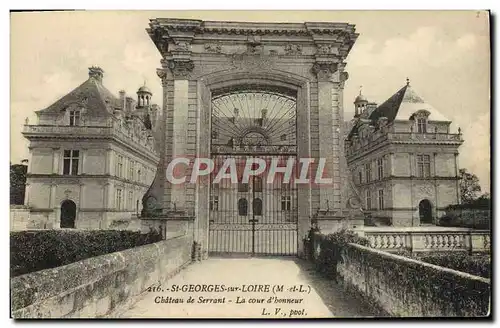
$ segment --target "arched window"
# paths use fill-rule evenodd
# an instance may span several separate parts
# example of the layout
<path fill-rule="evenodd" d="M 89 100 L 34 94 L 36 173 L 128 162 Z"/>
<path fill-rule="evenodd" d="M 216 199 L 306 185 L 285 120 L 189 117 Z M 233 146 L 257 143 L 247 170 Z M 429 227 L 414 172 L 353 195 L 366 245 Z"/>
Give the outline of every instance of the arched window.
<path fill-rule="evenodd" d="M 242 198 L 238 200 L 238 214 L 241 216 L 247 216 L 248 210 L 248 201 L 244 198 Z"/>
<path fill-rule="evenodd" d="M 69 200 L 65 200 L 61 205 L 60 222 L 60 227 L 63 228 L 75 228 L 76 209 L 76 205 L 73 201 Z"/>
<path fill-rule="evenodd" d="M 256 215 L 261 216 L 262 214 L 262 200 L 259 198 L 255 198 L 253 202 L 253 214 Z"/>

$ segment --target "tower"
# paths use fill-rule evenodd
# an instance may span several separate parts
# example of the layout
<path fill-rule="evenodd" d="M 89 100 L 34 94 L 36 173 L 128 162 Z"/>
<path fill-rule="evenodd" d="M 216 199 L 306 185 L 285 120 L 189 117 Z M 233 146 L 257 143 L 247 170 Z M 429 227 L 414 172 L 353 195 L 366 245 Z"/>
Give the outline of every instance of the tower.
<path fill-rule="evenodd" d="M 355 107 L 355 117 L 359 117 L 364 110 L 366 109 L 368 102 L 367 98 L 362 94 L 362 91 L 360 87 L 360 91 L 359 94 L 355 99 L 354 103 Z"/>
<path fill-rule="evenodd" d="M 138 109 L 150 106 L 151 105 L 151 101 L 152 93 L 148 87 L 147 88 L 146 83 L 144 83 L 144 85 L 139 88 L 137 92 L 137 107 Z"/>

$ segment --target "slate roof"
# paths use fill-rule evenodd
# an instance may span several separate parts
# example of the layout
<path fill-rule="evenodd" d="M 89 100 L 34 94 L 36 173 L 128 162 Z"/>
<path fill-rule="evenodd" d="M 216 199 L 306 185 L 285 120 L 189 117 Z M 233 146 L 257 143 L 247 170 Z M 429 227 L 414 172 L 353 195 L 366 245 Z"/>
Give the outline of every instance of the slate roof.
<path fill-rule="evenodd" d="M 369 119 L 375 124 L 380 117 L 386 117 L 389 124 L 395 120 L 409 120 L 413 115 L 415 113 L 420 110 L 426 110 L 431 113 L 428 118 L 431 121 L 439 121 L 452 122 L 450 120 L 425 101 L 416 93 L 408 82 L 408 83 L 380 105 L 370 114 Z M 358 130 L 358 125 L 354 125 L 348 136 L 349 140 Z"/>
<path fill-rule="evenodd" d="M 51 105 L 46 108 L 39 111 L 43 113 L 50 112 L 57 112 L 65 110 L 67 106 L 73 103 L 83 103 L 89 114 L 100 114 L 111 113 L 115 108 L 122 109 L 120 100 L 107 89 L 97 77 L 90 76 L 87 80 Z"/>
<path fill-rule="evenodd" d="M 371 121 L 377 121 L 379 117 L 387 117 L 389 122 L 396 120 L 408 120 L 416 112 L 420 110 L 425 110 L 430 111 L 429 120 L 438 121 L 451 121 L 439 112 L 433 107 L 422 99 L 412 88 L 408 82 L 404 87 L 399 90 L 392 96 L 374 110 L 370 116 Z"/>

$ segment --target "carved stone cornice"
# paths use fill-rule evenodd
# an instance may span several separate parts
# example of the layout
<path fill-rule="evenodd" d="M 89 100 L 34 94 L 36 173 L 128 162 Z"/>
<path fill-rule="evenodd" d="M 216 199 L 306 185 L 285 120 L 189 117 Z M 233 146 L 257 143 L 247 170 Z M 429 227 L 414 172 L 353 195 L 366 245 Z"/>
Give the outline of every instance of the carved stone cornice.
<path fill-rule="evenodd" d="M 290 44 L 292 43 L 285 45 L 284 50 L 286 55 L 301 55 L 302 53 L 302 45 L 298 44 Z"/>
<path fill-rule="evenodd" d="M 328 62 L 315 62 L 312 67 L 311 72 L 315 75 L 317 76 L 318 81 L 323 82 L 329 81 L 334 73 L 338 70 L 338 63 Z"/>
<path fill-rule="evenodd" d="M 170 59 L 168 60 L 167 61 L 167 66 L 168 68 L 171 72 L 175 80 L 176 79 L 183 79 L 188 78 L 191 72 L 193 71 L 194 67 L 194 63 L 192 60 L 188 59 Z"/>

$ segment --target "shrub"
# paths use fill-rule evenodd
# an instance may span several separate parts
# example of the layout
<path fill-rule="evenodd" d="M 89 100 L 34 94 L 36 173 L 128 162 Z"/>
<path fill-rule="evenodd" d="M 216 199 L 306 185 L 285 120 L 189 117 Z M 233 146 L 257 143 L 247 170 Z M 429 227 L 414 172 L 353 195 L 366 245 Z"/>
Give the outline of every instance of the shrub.
<path fill-rule="evenodd" d="M 134 231 L 102 230 L 76 231 L 78 230 L 42 230 L 40 231 L 22 231 L 10 233 L 10 267 L 11 277 L 33 272 L 65 265 L 85 259 L 160 241 L 161 237 L 160 233 L 152 231 L 146 234 Z"/>

